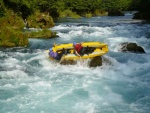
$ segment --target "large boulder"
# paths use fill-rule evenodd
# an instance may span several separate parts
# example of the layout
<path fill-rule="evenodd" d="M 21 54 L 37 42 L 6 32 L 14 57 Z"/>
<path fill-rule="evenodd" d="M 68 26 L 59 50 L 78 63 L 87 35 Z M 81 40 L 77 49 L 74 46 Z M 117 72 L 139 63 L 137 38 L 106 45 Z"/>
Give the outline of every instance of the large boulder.
<path fill-rule="evenodd" d="M 98 56 L 94 58 L 90 61 L 89 66 L 90 67 L 95 67 L 105 65 L 112 65 L 112 63 L 109 58 L 102 56 Z"/>
<path fill-rule="evenodd" d="M 96 56 L 98 57 L 95 57 L 90 61 L 89 66 L 92 67 L 102 66 L 102 58 L 100 56 Z"/>
<path fill-rule="evenodd" d="M 120 51 L 125 52 L 130 51 L 128 52 L 139 53 L 145 53 L 144 49 L 140 46 L 139 46 L 135 43 L 131 43 L 125 42 L 127 43 L 122 43 L 121 46 Z"/>
<path fill-rule="evenodd" d="M 102 66 L 102 58 L 100 56 L 96 56 L 98 57 L 94 57 L 92 60 L 91 59 L 89 63 L 89 67 L 93 67 Z M 63 62 L 62 60 L 60 64 L 65 65 L 73 65 L 77 64 L 77 61 L 75 60 L 63 60 Z"/>
<path fill-rule="evenodd" d="M 26 27 L 33 28 L 42 28 L 42 29 L 46 28 L 50 28 L 54 26 L 55 24 L 52 17 L 48 14 L 50 13 L 42 13 L 39 11 L 36 12 L 32 15 L 27 18 L 27 20 L 25 20 Z"/>
<path fill-rule="evenodd" d="M 95 67 L 102 66 L 103 61 L 104 63 L 104 64 L 108 65 L 112 65 L 111 61 L 107 58 L 99 56 L 95 57 L 90 60 L 89 59 L 88 66 L 91 67 Z M 75 60 L 63 60 L 63 62 L 62 60 L 60 64 L 65 65 L 73 65 L 77 64 L 77 61 Z"/>
<path fill-rule="evenodd" d="M 150 11 L 146 12 L 138 12 L 134 14 L 133 19 L 139 19 L 146 20 L 150 20 Z"/>

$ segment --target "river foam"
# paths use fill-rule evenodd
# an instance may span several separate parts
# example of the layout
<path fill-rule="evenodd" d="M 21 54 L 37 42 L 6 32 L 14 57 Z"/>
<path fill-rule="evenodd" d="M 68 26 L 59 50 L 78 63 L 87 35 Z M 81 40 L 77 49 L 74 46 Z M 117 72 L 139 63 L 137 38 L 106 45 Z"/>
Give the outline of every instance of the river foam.
<path fill-rule="evenodd" d="M 127 15 L 124 17 L 96 17 L 89 19 L 82 18 L 78 20 L 70 19 L 69 17 L 69 22 L 57 23 L 53 30 L 58 32 L 58 38 L 50 39 L 29 39 L 30 45 L 26 48 L 16 48 L 0 49 L 0 111 L 2 113 L 64 113 L 146 113 L 149 111 L 150 101 L 150 73 L 149 69 L 150 65 L 149 52 L 149 30 L 150 26 L 146 24 L 132 20 L 131 15 Z M 83 61 L 78 61 L 76 65 L 61 65 L 57 62 L 49 59 L 48 54 L 45 50 L 50 48 L 55 43 L 70 43 L 75 41 L 77 42 L 90 41 L 99 41 L 108 44 L 109 52 L 102 57 L 110 60 L 108 62 L 104 62 L 101 67 L 89 68 L 87 60 Z M 146 50 L 146 54 L 125 53 L 119 52 L 119 45 L 124 42 L 134 42 L 141 46 Z"/>

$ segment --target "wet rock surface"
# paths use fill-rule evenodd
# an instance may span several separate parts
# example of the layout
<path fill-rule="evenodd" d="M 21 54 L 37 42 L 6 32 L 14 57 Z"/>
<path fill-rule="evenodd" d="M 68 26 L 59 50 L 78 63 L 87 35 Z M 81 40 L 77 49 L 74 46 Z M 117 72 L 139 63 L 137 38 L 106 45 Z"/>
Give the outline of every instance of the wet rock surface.
<path fill-rule="evenodd" d="M 102 58 L 100 56 L 96 56 L 98 57 L 95 57 L 90 61 L 89 66 L 92 67 L 102 66 Z"/>
<path fill-rule="evenodd" d="M 125 16 L 123 15 L 125 14 L 120 11 L 116 10 L 112 10 L 108 12 L 108 16 Z"/>
<path fill-rule="evenodd" d="M 107 58 L 105 57 L 104 57 L 99 56 L 95 57 L 90 60 L 89 59 L 88 66 L 91 67 L 95 67 L 102 66 L 102 64 L 111 65 L 112 65 L 111 61 Z M 59 64 L 64 65 L 73 65 L 77 64 L 77 61 L 75 60 L 64 60 Z"/>
<path fill-rule="evenodd" d="M 74 60 L 63 60 L 63 62 L 62 60 L 60 64 L 65 65 L 75 65 L 76 63 L 76 61 Z"/>
<path fill-rule="evenodd" d="M 121 46 L 120 51 L 122 52 L 126 52 L 139 53 L 145 53 L 144 49 L 140 46 L 135 43 L 130 42 L 132 43 L 127 42 L 126 43 L 122 43 Z"/>

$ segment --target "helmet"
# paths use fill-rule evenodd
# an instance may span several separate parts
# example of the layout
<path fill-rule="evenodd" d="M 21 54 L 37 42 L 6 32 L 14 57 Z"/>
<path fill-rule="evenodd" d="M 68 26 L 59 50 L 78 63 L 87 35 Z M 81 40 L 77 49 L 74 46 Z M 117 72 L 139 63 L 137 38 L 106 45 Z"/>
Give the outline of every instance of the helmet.
<path fill-rule="evenodd" d="M 49 51 L 52 51 L 52 48 L 50 48 Z"/>
<path fill-rule="evenodd" d="M 73 42 L 73 46 L 77 45 L 76 44 L 76 42 Z"/>

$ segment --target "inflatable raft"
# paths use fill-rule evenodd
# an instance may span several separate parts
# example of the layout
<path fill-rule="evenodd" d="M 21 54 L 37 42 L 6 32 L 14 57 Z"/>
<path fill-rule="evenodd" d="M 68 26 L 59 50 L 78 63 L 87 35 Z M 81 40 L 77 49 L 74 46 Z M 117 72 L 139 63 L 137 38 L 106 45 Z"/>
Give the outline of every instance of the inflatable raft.
<path fill-rule="evenodd" d="M 82 42 L 81 44 L 83 47 L 84 53 L 85 54 L 80 57 L 76 55 L 74 50 L 73 43 L 63 44 L 54 44 L 54 46 L 52 48 L 53 52 L 57 52 L 57 53 L 62 55 L 61 61 L 62 59 L 65 60 L 76 60 L 81 58 L 84 59 L 93 58 L 99 56 L 101 56 L 107 53 L 108 52 L 108 48 L 107 44 L 99 42 Z M 48 57 L 52 58 L 51 56 Z"/>

